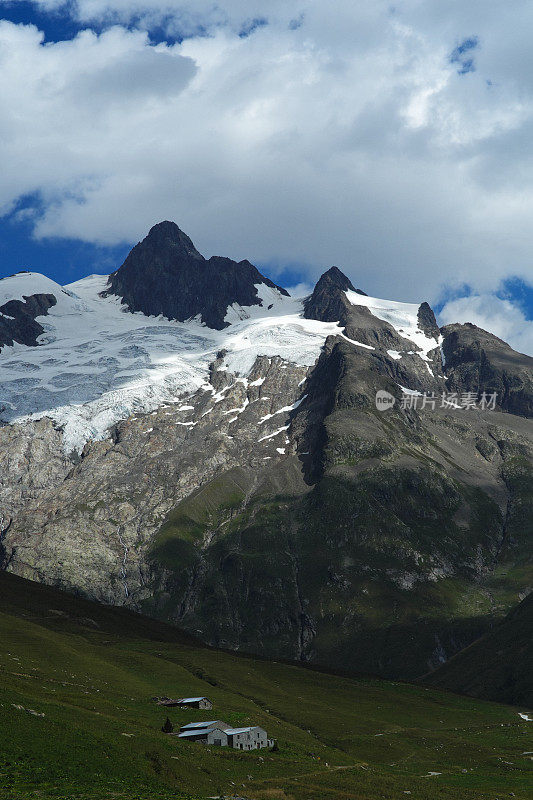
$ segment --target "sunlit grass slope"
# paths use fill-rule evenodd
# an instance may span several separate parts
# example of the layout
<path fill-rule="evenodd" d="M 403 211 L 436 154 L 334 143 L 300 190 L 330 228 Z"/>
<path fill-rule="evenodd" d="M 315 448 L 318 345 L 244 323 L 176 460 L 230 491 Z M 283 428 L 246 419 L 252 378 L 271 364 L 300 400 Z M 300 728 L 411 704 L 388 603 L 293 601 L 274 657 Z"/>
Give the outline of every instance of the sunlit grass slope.
<path fill-rule="evenodd" d="M 533 724 L 520 719 L 517 708 L 469 699 L 431 689 L 367 678 L 350 679 L 296 666 L 242 657 L 209 649 L 169 626 L 116 609 L 102 607 L 0 572 L 0 797 L 12 800 L 51 798 L 98 800 L 165 800 L 169 798 L 207 798 L 222 794 L 242 797 L 305 800 L 348 798 L 362 800 L 410 798 L 418 800 L 514 797 L 520 800 L 530 798 L 533 785 Z M 278 741 L 280 750 L 243 753 L 184 742 L 159 732 L 167 714 L 152 701 L 153 696 L 207 694 L 216 706 L 206 717 L 240 724 L 259 723 Z M 206 718 L 205 712 L 169 710 L 173 725 Z"/>

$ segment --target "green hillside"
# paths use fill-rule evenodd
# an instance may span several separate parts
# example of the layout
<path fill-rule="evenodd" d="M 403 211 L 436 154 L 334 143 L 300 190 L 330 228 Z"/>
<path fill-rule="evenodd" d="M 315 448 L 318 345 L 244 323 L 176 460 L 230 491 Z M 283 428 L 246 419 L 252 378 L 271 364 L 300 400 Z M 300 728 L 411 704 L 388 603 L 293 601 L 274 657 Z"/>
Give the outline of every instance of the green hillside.
<path fill-rule="evenodd" d="M 474 696 L 492 700 L 497 699 L 510 703 L 523 703 L 529 707 L 533 707 L 533 592 L 525 599 L 492 631 L 452 658 L 439 669 L 425 678 L 426 682 L 436 687 L 447 688 Z"/>
<path fill-rule="evenodd" d="M 523 800 L 532 796 L 533 772 L 531 733 L 533 725 L 519 718 L 519 709 L 466 698 L 433 689 L 368 678 L 351 679 L 283 663 L 268 662 L 209 649 L 166 625 L 116 609 L 99 606 L 0 572 L 0 798 L 7 799 L 157 800 L 216 797 L 220 794 L 266 800 L 357 799 L 474 800 L 510 796 Z M 152 696 L 206 693 L 216 705 L 212 712 L 170 710 L 173 725 L 204 718 L 220 718 L 236 724 L 260 723 L 278 742 L 279 750 L 246 753 L 183 742 L 159 732 L 167 714 L 152 701 Z"/>

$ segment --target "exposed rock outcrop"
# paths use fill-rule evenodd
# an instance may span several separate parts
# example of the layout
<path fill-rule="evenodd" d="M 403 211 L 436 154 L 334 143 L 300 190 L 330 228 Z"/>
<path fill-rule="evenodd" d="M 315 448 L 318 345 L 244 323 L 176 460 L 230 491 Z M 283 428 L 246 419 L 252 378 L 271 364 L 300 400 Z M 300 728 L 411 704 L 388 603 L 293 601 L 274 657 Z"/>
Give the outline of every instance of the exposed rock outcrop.
<path fill-rule="evenodd" d="M 334 265 L 321 276 L 312 293 L 304 302 L 304 316 L 309 319 L 315 319 L 327 322 L 344 321 L 349 305 L 346 299 L 345 292 L 350 289 L 362 295 L 366 294 L 360 290 L 355 289 L 350 280 Z"/>
<path fill-rule="evenodd" d="M 229 305 L 247 306 L 262 305 L 256 286 L 263 283 L 287 296 L 286 291 L 264 276 L 248 261 L 235 262 L 228 258 L 214 256 L 207 260 L 197 251 L 191 240 L 175 223 L 166 221 L 154 226 L 145 239 L 134 247 L 120 268 L 110 276 L 108 293 L 118 295 L 130 311 L 140 311 L 148 315 L 162 315 L 168 318 L 183 321 L 198 316 L 209 328 L 222 329 L 230 323 L 224 321 Z"/>
<path fill-rule="evenodd" d="M 494 335 L 470 323 L 448 325 L 441 329 L 444 339 L 442 346 L 448 388 L 453 391 L 462 392 L 472 392 L 479 398 L 484 392 L 488 395 L 496 393 L 498 407 L 511 413 L 529 417 L 533 416 L 533 358 L 515 351 L 506 343 Z"/>
<path fill-rule="evenodd" d="M 11 300 L 0 306 L 0 351 L 5 345 L 12 346 L 15 342 L 29 346 L 37 346 L 37 339 L 44 332 L 44 328 L 34 318 L 48 314 L 49 309 L 58 303 L 56 297 L 51 294 L 35 294 L 28 296 L 24 296 L 22 300 Z"/>

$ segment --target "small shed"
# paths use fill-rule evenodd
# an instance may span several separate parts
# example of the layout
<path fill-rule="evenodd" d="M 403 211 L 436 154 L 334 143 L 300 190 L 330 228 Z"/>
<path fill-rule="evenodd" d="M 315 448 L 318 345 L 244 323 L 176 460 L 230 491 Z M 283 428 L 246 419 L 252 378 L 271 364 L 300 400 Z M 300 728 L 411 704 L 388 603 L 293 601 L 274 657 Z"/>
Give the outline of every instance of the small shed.
<path fill-rule="evenodd" d="M 165 707 L 185 707 L 196 708 L 205 710 L 209 710 L 213 708 L 213 704 L 207 697 L 187 697 L 185 698 L 171 699 L 165 698 L 158 701 L 158 704 Z"/>

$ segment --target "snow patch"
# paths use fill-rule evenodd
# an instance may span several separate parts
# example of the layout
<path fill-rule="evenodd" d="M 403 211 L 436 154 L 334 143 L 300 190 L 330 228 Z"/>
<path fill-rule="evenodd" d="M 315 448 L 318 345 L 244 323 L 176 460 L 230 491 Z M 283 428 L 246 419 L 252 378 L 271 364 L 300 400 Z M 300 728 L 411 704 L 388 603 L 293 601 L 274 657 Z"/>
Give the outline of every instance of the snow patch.
<path fill-rule="evenodd" d="M 420 304 L 403 303 L 360 295 L 353 291 L 349 290 L 345 293 L 348 300 L 352 305 L 366 307 L 376 317 L 390 324 L 399 335 L 415 344 L 419 357 L 425 361 L 432 361 L 427 354 L 442 344 L 443 337 L 439 335 L 438 339 L 426 335 L 419 327 L 418 316 Z"/>
<path fill-rule="evenodd" d="M 362 343 L 356 340 L 354 340 L 348 337 L 343 333 L 339 333 L 340 336 L 347 341 L 357 346 L 367 349 L 371 350 L 375 350 L 375 347 Z"/>
<path fill-rule="evenodd" d="M 246 397 L 244 401 L 243 406 L 239 408 L 234 408 L 224 411 L 224 415 L 230 414 L 231 413 L 235 413 L 239 414 L 243 412 L 249 404 L 249 399 Z"/>
<path fill-rule="evenodd" d="M 306 399 L 307 395 L 303 395 L 302 397 L 290 406 L 285 406 L 270 414 L 266 415 L 259 420 L 259 425 L 276 415 L 284 413 L 288 413 L 298 408 L 305 399 Z"/>
<path fill-rule="evenodd" d="M 403 386 L 401 384 L 397 384 L 404 394 L 408 395 L 417 396 L 422 396 L 422 393 L 417 390 L 413 390 Z"/>
<path fill-rule="evenodd" d="M 277 436 L 281 433 L 287 430 L 290 426 L 288 425 L 283 427 L 282 427 L 277 430 L 274 432 L 264 436 L 257 440 L 260 442 L 268 440 L 273 438 Z"/>

